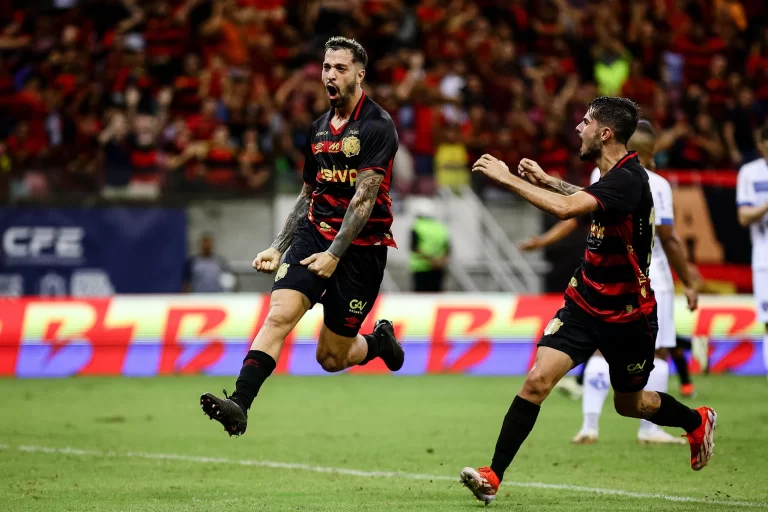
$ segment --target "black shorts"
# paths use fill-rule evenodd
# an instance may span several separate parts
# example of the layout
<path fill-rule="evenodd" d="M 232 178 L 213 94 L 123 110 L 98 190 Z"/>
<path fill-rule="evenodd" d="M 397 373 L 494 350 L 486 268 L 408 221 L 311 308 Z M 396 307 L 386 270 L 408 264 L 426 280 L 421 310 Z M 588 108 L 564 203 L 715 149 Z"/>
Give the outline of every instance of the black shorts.
<path fill-rule="evenodd" d="M 327 279 L 321 278 L 298 263 L 313 254 L 325 251 L 330 247 L 331 242 L 325 239 L 309 221 L 305 219 L 298 226 L 291 246 L 284 256 L 276 275 L 272 290 L 286 289 L 295 290 L 305 295 L 313 306 L 319 302 L 323 304 L 325 326 L 337 335 L 348 337 L 356 336 L 362 324 L 372 308 L 378 295 L 383 277 L 387 259 L 387 246 L 350 246 L 340 260 L 333 274 Z"/>
<path fill-rule="evenodd" d="M 650 372 L 654 367 L 655 342 L 658 329 L 657 315 L 655 306 L 650 315 L 644 315 L 636 321 L 627 323 L 609 323 L 598 319 L 590 315 L 566 297 L 565 305 L 548 325 L 538 345 L 553 348 L 569 355 L 577 365 L 589 359 L 595 351 L 599 349 L 609 364 L 611 384 L 616 392 L 633 392 L 640 391 L 646 386 Z"/>

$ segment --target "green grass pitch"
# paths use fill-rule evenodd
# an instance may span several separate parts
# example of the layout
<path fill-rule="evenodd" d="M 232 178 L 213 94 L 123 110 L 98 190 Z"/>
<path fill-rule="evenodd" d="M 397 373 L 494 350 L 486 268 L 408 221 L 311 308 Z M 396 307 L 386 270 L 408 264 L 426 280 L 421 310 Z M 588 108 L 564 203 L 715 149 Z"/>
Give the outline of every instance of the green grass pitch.
<path fill-rule="evenodd" d="M 488 464 L 504 414 L 521 384 L 522 378 L 485 378 L 453 375 L 412 377 L 338 375 L 318 378 L 277 376 L 268 381 L 251 409 L 247 434 L 240 438 L 229 438 L 219 424 L 204 417 L 197 400 L 202 391 L 233 390 L 233 378 L 179 377 L 136 379 L 114 378 L 82 378 L 55 380 L 0 380 L 0 509 L 17 512 L 36 511 L 163 512 L 182 511 L 476 511 L 484 509 L 457 481 L 461 467 Z M 691 471 L 687 446 L 639 446 L 635 440 L 637 421 L 618 417 L 608 402 L 602 418 L 600 442 L 593 446 L 574 446 L 569 442 L 581 423 L 580 404 L 555 394 L 545 403 L 536 427 L 506 475 L 507 482 L 488 511 L 633 511 L 768 510 L 768 384 L 764 378 L 711 376 L 696 378 L 699 395 L 690 405 L 713 405 L 718 413 L 715 456 L 702 472 Z"/>

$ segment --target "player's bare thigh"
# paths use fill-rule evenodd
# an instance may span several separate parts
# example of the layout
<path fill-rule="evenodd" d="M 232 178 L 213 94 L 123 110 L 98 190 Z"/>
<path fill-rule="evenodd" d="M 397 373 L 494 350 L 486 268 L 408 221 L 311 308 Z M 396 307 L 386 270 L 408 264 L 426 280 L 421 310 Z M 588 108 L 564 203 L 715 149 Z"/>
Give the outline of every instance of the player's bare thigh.
<path fill-rule="evenodd" d="M 298 291 L 289 289 L 279 289 L 272 292 L 270 299 L 269 311 L 265 320 L 251 346 L 251 350 L 259 350 L 265 352 L 277 360 L 282 349 L 284 339 L 296 325 L 310 307 L 310 301 L 304 294 Z"/>
<path fill-rule="evenodd" d="M 573 359 L 566 353 L 550 347 L 540 346 L 537 349 L 537 353 L 534 365 L 529 372 L 520 394 L 521 397 L 533 403 L 540 404 L 544 401 L 554 387 L 575 365 Z"/>
<path fill-rule="evenodd" d="M 316 358 L 325 371 L 334 372 L 340 371 L 361 361 L 365 358 L 367 351 L 367 343 L 357 335 L 351 337 L 343 336 L 333 332 L 324 323 L 320 332 L 316 353 Z"/>

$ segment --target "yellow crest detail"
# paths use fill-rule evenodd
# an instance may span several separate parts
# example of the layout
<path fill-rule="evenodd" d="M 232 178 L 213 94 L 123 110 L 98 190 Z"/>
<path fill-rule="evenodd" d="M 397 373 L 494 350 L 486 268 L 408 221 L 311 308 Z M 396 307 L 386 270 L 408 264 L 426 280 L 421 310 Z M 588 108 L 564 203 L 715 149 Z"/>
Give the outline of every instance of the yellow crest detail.
<path fill-rule="evenodd" d="M 628 313 L 632 313 L 633 309 L 634 309 L 632 305 L 627 305 L 625 308 L 626 312 Z"/>
<path fill-rule="evenodd" d="M 572 277 L 569 284 L 570 284 L 571 287 L 578 287 L 578 282 L 575 277 Z"/>
<path fill-rule="evenodd" d="M 557 318 L 553 318 L 546 327 L 544 331 L 544 335 L 551 335 L 557 332 L 563 324 L 561 320 Z"/>
<path fill-rule="evenodd" d="M 647 295 L 646 288 L 643 286 L 640 291 L 643 298 L 646 298 Z"/>
<path fill-rule="evenodd" d="M 361 146 L 359 137 L 351 136 L 349 137 L 345 137 L 342 141 L 342 151 L 347 157 L 351 157 L 359 154 Z"/>
<path fill-rule="evenodd" d="M 275 282 L 279 281 L 281 279 L 286 275 L 290 265 L 287 263 L 282 263 L 279 267 L 275 277 Z"/>

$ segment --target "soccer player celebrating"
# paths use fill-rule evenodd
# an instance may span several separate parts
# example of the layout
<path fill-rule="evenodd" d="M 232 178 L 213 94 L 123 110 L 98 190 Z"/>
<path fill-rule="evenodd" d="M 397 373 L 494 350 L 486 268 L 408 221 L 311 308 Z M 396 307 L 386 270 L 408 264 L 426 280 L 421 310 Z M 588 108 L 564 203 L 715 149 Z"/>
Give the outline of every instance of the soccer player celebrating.
<path fill-rule="evenodd" d="M 753 287 L 758 319 L 765 324 L 765 333 L 763 339 L 763 357 L 766 374 L 768 374 L 768 124 L 759 131 L 758 148 L 764 157 L 748 163 L 740 168 L 737 181 L 738 222 L 745 227 L 749 226 L 752 245 L 752 255 Z"/>
<path fill-rule="evenodd" d="M 697 308 L 699 280 L 687 264 L 681 243 L 673 228 L 674 219 L 671 188 L 666 179 L 650 170 L 654 168 L 653 157 L 656 135 L 649 121 L 641 120 L 627 145 L 628 149 L 636 151 L 640 163 L 646 169 L 654 206 L 655 234 L 648 277 L 652 279 L 654 295 L 657 303 L 658 327 L 654 367 L 650 373 L 646 390 L 668 392 L 669 370 L 668 358 L 670 349 L 677 345 L 674 320 L 674 285 L 670 266 L 670 262 L 684 283 L 689 310 Z M 583 426 L 572 441 L 578 444 L 591 444 L 598 440 L 598 421 L 608 394 L 609 364 L 599 351 L 587 361 L 584 373 L 583 414 Z M 669 444 L 686 443 L 683 439 L 669 434 L 653 423 L 642 418 L 637 436 L 639 442 L 645 444 Z M 591 184 L 601 179 L 600 169 L 595 169 L 591 177 Z"/>
<path fill-rule="evenodd" d="M 638 108 L 631 100 L 602 96 L 591 102 L 588 111 L 577 128 L 582 142 L 580 153 L 582 160 L 594 162 L 600 170 L 602 179 L 584 189 L 549 176 L 532 160 L 522 159 L 517 170 L 525 179 L 513 175 L 505 163 L 485 154 L 473 165 L 473 171 L 481 172 L 542 210 L 562 220 L 590 213 L 593 219 L 583 261 L 571 279 L 565 293 L 565 305 L 548 324 L 538 346 L 535 363 L 504 419 L 490 467 L 463 468 L 460 478 L 479 500 L 489 503 L 493 500 L 506 470 L 535 424 L 541 405 L 558 381 L 570 370 L 600 350 L 608 364 L 616 411 L 623 416 L 647 419 L 657 425 L 683 428 L 687 434 L 691 452 L 691 468 L 701 470 L 712 456 L 716 413 L 710 407 L 691 409 L 665 393 L 645 390 L 653 364 L 657 326 L 656 300 L 648 278 L 654 234 L 654 206 L 647 173 L 640 163 L 636 152 L 627 152 L 626 145 L 638 125 Z"/>
<path fill-rule="evenodd" d="M 248 411 L 261 386 L 274 370 L 285 338 L 309 309 L 319 301 L 324 305 L 324 322 L 319 335 L 316 358 L 325 371 L 338 372 L 354 365 L 364 365 L 379 356 L 391 372 L 399 370 L 404 362 L 404 353 L 388 320 L 378 320 L 371 334 L 358 334 L 378 295 L 386 264 L 388 247 L 396 247 L 390 229 L 392 222 L 390 187 L 392 162 L 398 148 L 398 138 L 394 124 L 389 115 L 363 92 L 361 86 L 368 60 L 366 50 L 355 40 L 334 36 L 326 42 L 322 76 L 332 108 L 312 124 L 303 173 L 304 186 L 280 233 L 270 248 L 258 254 L 253 263 L 255 270 L 267 273 L 276 272 L 268 314 L 245 358 L 233 395 L 222 399 L 207 392 L 200 397 L 201 408 L 210 418 L 219 421 L 230 435 L 241 435 L 246 431 Z"/>
<path fill-rule="evenodd" d="M 674 329 L 674 287 L 670 262 L 684 283 L 689 308 L 693 310 L 697 306 L 699 284 L 697 275 L 686 262 L 681 243 L 674 229 L 671 187 L 665 179 L 654 172 L 653 152 L 656 140 L 655 130 L 647 120 L 641 120 L 627 145 L 628 150 L 636 150 L 640 162 L 646 169 L 654 202 L 656 234 L 653 246 L 649 277 L 653 279 L 653 288 L 657 303 L 659 329 L 656 340 L 654 367 L 649 376 L 648 390 L 667 392 L 669 375 L 669 349 L 676 347 L 677 339 Z M 582 398 L 583 414 L 583 426 L 573 440 L 576 444 L 592 444 L 598 440 L 598 420 L 609 391 L 609 374 L 608 363 L 598 351 L 587 363 L 583 373 L 584 391 L 578 395 Z M 685 440 L 669 434 L 646 420 L 641 420 L 637 440 L 644 444 L 684 444 Z M 523 247 L 535 246 L 543 247 L 563 238 L 578 228 L 576 219 L 568 219 L 559 223 L 537 240 L 528 241 Z M 595 168 L 590 178 L 592 185 L 601 178 L 600 168 Z"/>

